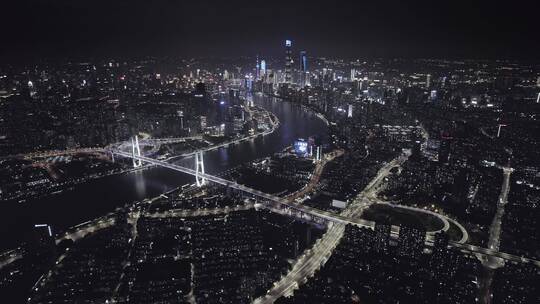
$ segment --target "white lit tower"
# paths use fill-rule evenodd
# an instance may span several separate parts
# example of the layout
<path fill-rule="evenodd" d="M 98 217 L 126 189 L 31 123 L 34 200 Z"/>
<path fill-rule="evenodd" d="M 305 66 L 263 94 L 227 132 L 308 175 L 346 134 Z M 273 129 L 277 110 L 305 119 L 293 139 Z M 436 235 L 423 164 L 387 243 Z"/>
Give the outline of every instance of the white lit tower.
<path fill-rule="evenodd" d="M 307 80 L 308 76 L 307 61 L 307 52 L 304 50 L 300 52 L 300 62 L 301 82 L 301 86 L 306 86 L 308 82 Z"/>
<path fill-rule="evenodd" d="M 292 52 L 291 47 L 292 49 L 292 44 L 291 40 L 285 40 L 285 83 L 291 84 L 292 80 L 292 66 L 293 62 L 292 57 Z"/>
<path fill-rule="evenodd" d="M 259 62 L 259 58 L 257 54 L 256 59 L 256 75 L 255 79 L 256 81 L 260 79 L 260 75 L 261 67 Z"/>
<path fill-rule="evenodd" d="M 265 60 L 261 60 L 260 65 L 260 74 L 261 78 L 265 78 L 266 76 L 266 64 Z"/>

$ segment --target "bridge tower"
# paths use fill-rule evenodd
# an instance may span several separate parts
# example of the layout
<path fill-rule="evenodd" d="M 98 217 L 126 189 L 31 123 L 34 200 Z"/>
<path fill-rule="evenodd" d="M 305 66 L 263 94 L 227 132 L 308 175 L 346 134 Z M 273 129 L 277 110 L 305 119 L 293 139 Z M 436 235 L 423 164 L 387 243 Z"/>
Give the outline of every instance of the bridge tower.
<path fill-rule="evenodd" d="M 131 139 L 132 147 L 132 153 L 133 167 L 136 168 L 140 167 L 142 166 L 142 162 L 140 159 L 136 159 L 135 156 L 141 156 L 141 153 L 139 144 L 138 140 L 138 136 L 135 136 L 135 137 Z"/>
<path fill-rule="evenodd" d="M 204 176 L 205 172 L 204 167 L 203 155 L 203 151 L 200 151 L 195 153 L 195 161 L 196 173 L 195 177 L 196 179 L 196 183 L 198 187 L 201 187 L 206 184 L 206 179 Z M 203 176 L 200 175 L 202 174 Z"/>

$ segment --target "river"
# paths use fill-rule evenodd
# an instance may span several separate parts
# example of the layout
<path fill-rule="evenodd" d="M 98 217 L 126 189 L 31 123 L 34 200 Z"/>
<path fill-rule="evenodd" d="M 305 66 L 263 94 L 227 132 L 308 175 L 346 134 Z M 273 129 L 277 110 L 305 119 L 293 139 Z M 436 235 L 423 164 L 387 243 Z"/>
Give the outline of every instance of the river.
<path fill-rule="evenodd" d="M 53 229 L 60 230 L 97 217 L 127 203 L 153 197 L 185 184 L 194 182 L 194 177 L 164 168 L 153 167 L 145 170 L 105 177 L 77 185 L 71 190 L 67 190 L 61 193 L 27 201 L 23 203 L 13 202 L 0 203 L 0 250 L 16 247 L 23 239 L 23 232 L 34 224 L 45 223 L 52 225 Z M 206 172 L 212 174 L 224 171 L 246 162 L 259 158 L 269 156 L 292 144 L 296 138 L 306 138 L 313 135 L 319 136 L 323 142 L 327 142 L 328 130 L 324 122 L 312 112 L 295 104 L 272 97 L 253 96 L 254 103 L 274 113 L 280 121 L 280 125 L 276 131 L 271 134 L 249 141 L 205 153 L 204 158 Z M 191 160 L 179 160 L 178 163 L 194 166 Z"/>

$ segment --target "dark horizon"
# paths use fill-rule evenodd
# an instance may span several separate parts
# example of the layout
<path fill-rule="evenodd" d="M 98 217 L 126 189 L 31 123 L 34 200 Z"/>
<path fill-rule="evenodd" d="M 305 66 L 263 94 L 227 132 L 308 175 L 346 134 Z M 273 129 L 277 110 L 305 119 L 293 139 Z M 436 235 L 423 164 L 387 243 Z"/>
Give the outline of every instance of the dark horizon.
<path fill-rule="evenodd" d="M 111 3 L 101 0 L 91 2 L 24 0 L 5 4 L 5 13 L 0 24 L 5 31 L 0 55 L 3 61 L 27 61 L 66 58 L 70 59 L 106 57 L 187 56 L 213 56 L 217 57 L 260 54 L 264 56 L 281 56 L 284 39 L 291 39 L 295 50 L 306 49 L 311 56 L 355 58 L 436 58 L 515 59 L 537 60 L 540 49 L 540 41 L 535 34 L 535 5 L 519 0 L 511 6 L 482 1 L 472 4 L 461 1 L 446 3 L 422 1 L 407 4 L 390 1 L 380 4 L 350 2 L 337 5 L 327 3 L 277 1 L 258 3 L 239 0 L 223 3 L 164 1 L 149 3 L 142 1 L 115 1 Z"/>

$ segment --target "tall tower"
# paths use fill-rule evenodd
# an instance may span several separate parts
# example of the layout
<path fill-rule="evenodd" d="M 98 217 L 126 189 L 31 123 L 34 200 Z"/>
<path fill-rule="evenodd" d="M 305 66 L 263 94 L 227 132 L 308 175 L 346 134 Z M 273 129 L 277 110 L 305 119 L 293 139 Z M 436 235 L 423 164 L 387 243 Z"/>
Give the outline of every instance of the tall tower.
<path fill-rule="evenodd" d="M 195 158 L 196 176 L 195 174 L 196 182 L 197 187 L 201 187 L 206 184 L 206 179 L 204 176 L 205 172 L 204 167 L 203 155 L 203 151 L 200 151 L 195 153 Z"/>
<path fill-rule="evenodd" d="M 140 167 L 142 166 L 142 162 L 140 159 L 136 159 L 136 156 L 141 156 L 140 146 L 139 145 L 138 136 L 133 137 L 135 138 L 131 138 L 132 150 L 132 155 L 133 167 L 136 168 Z"/>
<path fill-rule="evenodd" d="M 306 73 L 307 71 L 307 52 L 304 50 L 300 52 L 300 68 L 301 72 Z"/>
<path fill-rule="evenodd" d="M 290 84 L 292 80 L 292 62 L 293 64 L 292 55 L 291 47 L 292 49 L 292 44 L 291 40 L 285 40 L 285 83 L 286 83 Z"/>
<path fill-rule="evenodd" d="M 260 78 L 260 72 L 261 68 L 260 66 L 258 54 L 256 57 L 256 80 L 259 80 Z"/>
<path fill-rule="evenodd" d="M 300 69 L 301 87 L 306 86 L 307 82 L 306 80 L 308 75 L 307 74 L 307 53 L 305 50 L 300 52 Z"/>
<path fill-rule="evenodd" d="M 260 65 L 260 75 L 263 79 L 266 75 L 266 64 L 265 60 L 261 60 Z"/>

